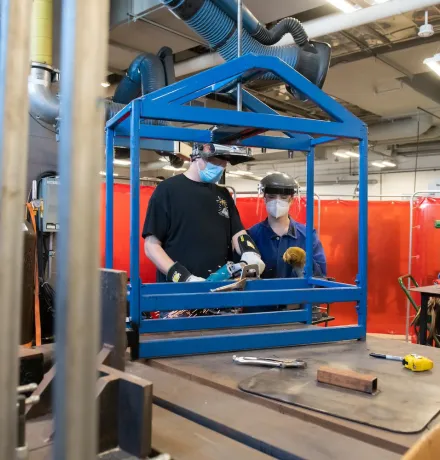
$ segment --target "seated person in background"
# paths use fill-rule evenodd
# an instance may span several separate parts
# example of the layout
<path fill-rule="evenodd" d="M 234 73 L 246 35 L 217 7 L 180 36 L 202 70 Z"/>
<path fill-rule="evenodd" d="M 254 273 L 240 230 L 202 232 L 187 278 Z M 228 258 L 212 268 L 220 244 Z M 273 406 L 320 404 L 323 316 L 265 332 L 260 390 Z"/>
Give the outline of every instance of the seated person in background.
<path fill-rule="evenodd" d="M 279 172 L 275 172 L 263 178 L 260 185 L 263 193 L 268 216 L 266 220 L 255 225 L 249 229 L 248 233 L 255 242 L 261 254 L 262 259 L 266 266 L 261 278 L 283 278 L 302 277 L 306 258 L 306 226 L 295 221 L 289 216 L 289 210 L 294 196 L 298 189 L 296 181 L 291 176 Z M 326 259 L 322 245 L 314 229 L 313 234 L 313 276 L 323 277 L 327 275 Z"/>

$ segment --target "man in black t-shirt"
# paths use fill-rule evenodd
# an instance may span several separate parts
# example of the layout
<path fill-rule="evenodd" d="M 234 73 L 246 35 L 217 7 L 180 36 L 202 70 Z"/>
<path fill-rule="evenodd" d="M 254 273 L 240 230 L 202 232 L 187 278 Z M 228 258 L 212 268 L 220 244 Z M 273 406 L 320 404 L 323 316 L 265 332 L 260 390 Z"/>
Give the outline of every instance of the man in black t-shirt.
<path fill-rule="evenodd" d="M 233 258 L 233 250 L 240 255 L 242 264 L 257 264 L 261 273 L 264 269 L 264 264 L 254 243 L 244 229 L 234 202 L 227 189 L 216 185 L 223 173 L 228 160 L 233 164 L 249 159 L 249 154 L 241 151 L 236 155 L 231 147 L 225 152 L 222 147 L 209 144 L 202 146 L 195 144 L 189 169 L 185 173 L 167 179 L 158 185 L 150 200 L 146 216 L 142 235 L 145 239 L 145 253 L 157 267 L 157 282 L 169 282 L 204 281 L 210 274 L 215 272 Z"/>

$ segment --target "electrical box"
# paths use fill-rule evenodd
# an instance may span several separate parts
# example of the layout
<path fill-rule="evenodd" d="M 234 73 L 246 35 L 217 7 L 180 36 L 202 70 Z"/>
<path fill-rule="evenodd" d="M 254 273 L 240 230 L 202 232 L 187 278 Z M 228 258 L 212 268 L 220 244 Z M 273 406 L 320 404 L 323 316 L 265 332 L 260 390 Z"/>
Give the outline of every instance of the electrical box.
<path fill-rule="evenodd" d="M 39 198 L 42 202 L 39 213 L 39 220 L 38 218 L 40 232 L 58 232 L 59 230 L 58 194 L 59 188 L 59 177 L 46 177 L 41 180 L 39 191 Z"/>

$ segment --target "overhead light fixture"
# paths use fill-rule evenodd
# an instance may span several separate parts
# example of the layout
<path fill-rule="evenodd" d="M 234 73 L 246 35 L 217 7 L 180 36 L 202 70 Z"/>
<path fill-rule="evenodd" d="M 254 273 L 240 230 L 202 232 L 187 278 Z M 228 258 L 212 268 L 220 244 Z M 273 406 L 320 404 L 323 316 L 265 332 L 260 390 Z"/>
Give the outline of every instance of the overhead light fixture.
<path fill-rule="evenodd" d="M 359 158 L 359 153 L 357 152 L 352 151 L 348 150 L 340 150 L 336 152 L 334 152 L 334 155 L 339 156 L 343 158 L 348 158 L 350 157 L 355 158 Z"/>
<path fill-rule="evenodd" d="M 392 162 L 388 161 L 382 161 L 382 164 L 387 167 L 396 167 L 396 164 Z"/>
<path fill-rule="evenodd" d="M 129 166 L 131 163 L 131 161 L 129 160 L 120 159 L 116 159 L 112 162 L 116 165 L 121 166 Z"/>
<path fill-rule="evenodd" d="M 162 168 L 162 169 L 172 171 L 186 171 L 186 168 L 179 168 L 169 165 L 167 165 Z"/>
<path fill-rule="evenodd" d="M 241 177 L 233 172 L 226 172 L 226 177 L 238 178 Z"/>
<path fill-rule="evenodd" d="M 433 57 L 427 58 L 422 62 L 429 67 L 433 71 L 438 75 L 440 76 L 440 53 L 436 53 Z"/>
<path fill-rule="evenodd" d="M 100 171 L 100 175 L 102 176 L 106 176 L 106 172 L 104 171 Z M 113 175 L 114 177 L 118 177 L 119 175 L 118 173 L 114 173 Z"/>
<path fill-rule="evenodd" d="M 371 165 L 379 168 L 383 168 L 386 166 L 382 163 L 384 162 L 372 162 Z"/>
<path fill-rule="evenodd" d="M 429 19 L 428 12 L 426 9 L 425 14 L 425 23 L 421 25 L 419 29 L 418 36 L 422 38 L 426 38 L 430 37 L 434 34 L 434 30 L 433 25 L 429 23 Z"/>
<path fill-rule="evenodd" d="M 162 156 L 160 158 L 159 156 L 159 161 L 166 162 L 168 162 L 168 159 Z"/>
<path fill-rule="evenodd" d="M 254 174 L 250 171 L 238 170 L 234 170 L 230 172 L 232 173 L 241 176 L 251 176 Z"/>
<path fill-rule="evenodd" d="M 343 152 L 335 151 L 337 152 L 333 152 L 334 155 L 341 158 L 345 158 L 346 159 L 350 157 L 347 153 Z"/>
<path fill-rule="evenodd" d="M 278 172 L 276 171 L 269 171 L 265 173 L 268 175 L 273 174 Z"/>
<path fill-rule="evenodd" d="M 345 13 L 351 13 L 358 10 L 362 8 L 357 5 L 355 5 L 346 0 L 327 0 L 327 2 L 331 4 L 337 8 Z"/>
<path fill-rule="evenodd" d="M 110 85 L 110 82 L 106 81 L 104 82 L 103 83 L 102 81 L 101 86 L 105 88 L 110 87 L 111 83 Z"/>

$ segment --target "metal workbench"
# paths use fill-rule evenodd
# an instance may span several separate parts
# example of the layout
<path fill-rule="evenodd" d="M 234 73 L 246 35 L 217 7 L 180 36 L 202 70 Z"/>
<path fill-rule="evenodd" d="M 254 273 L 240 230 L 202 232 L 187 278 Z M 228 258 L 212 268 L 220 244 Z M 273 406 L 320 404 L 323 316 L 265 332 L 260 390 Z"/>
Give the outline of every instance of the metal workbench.
<path fill-rule="evenodd" d="M 244 379 L 264 371 L 264 369 L 233 364 L 231 353 L 149 360 L 143 366 L 137 363 L 129 364 L 128 370 L 153 382 L 155 404 L 188 418 L 251 447 L 279 458 L 298 458 L 324 460 L 352 458 L 355 451 L 357 460 L 376 458 L 382 460 L 399 458 L 424 434 L 396 434 L 280 402 L 245 393 L 238 389 L 238 383 Z M 376 372 L 391 373 L 401 378 L 402 389 L 412 379 L 417 379 L 421 382 L 437 385 L 440 380 L 440 350 L 391 339 L 369 337 L 366 342 L 351 342 L 248 352 L 246 355 L 287 358 L 300 357 L 306 360 L 317 359 L 352 368 L 364 368 Z M 379 351 L 397 355 L 412 353 L 423 354 L 434 361 L 434 368 L 431 372 L 413 373 L 394 362 L 373 359 L 368 356 L 370 351 Z M 424 433 L 440 422 L 438 415 L 428 426 Z M 347 405 L 355 402 L 348 391 Z M 413 406 L 414 414 L 417 415 L 418 406 Z"/>

